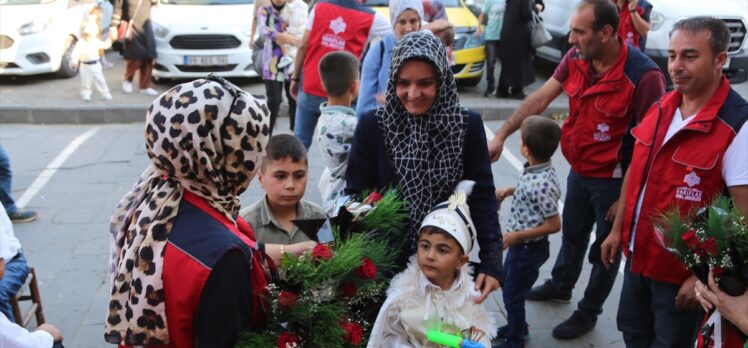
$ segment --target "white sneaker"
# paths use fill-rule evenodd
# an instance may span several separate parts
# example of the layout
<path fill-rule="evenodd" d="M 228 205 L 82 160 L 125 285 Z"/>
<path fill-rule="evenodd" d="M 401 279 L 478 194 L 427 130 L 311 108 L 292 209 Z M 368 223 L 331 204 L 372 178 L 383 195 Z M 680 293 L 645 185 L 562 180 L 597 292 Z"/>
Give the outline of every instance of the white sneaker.
<path fill-rule="evenodd" d="M 109 100 L 108 101 L 113 99 L 111 94 L 106 94 L 101 97 L 105 100 Z"/>
<path fill-rule="evenodd" d="M 89 95 L 83 95 L 82 98 L 82 100 L 87 102 L 91 101 L 91 96 Z"/>
<path fill-rule="evenodd" d="M 142 94 L 150 96 L 155 96 L 159 94 L 159 92 L 152 88 L 149 88 L 145 89 L 141 89 L 140 88 L 139 93 Z"/>
<path fill-rule="evenodd" d="M 277 66 L 280 69 L 282 69 L 294 63 L 294 60 L 289 56 L 282 56 Z"/>
<path fill-rule="evenodd" d="M 133 87 L 131 82 L 124 80 L 122 84 L 122 89 L 125 93 L 129 93 L 128 94 L 133 92 Z"/>

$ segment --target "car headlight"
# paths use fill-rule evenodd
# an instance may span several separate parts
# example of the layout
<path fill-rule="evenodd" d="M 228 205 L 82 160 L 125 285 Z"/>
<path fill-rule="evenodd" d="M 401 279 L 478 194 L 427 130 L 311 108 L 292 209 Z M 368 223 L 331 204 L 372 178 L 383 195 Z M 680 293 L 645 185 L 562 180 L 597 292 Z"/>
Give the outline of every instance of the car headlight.
<path fill-rule="evenodd" d="M 167 37 L 169 33 L 169 31 L 166 27 L 159 24 L 155 22 L 152 22 L 152 26 L 154 33 L 155 36 L 161 39 L 163 39 Z"/>
<path fill-rule="evenodd" d="M 48 18 L 36 19 L 21 26 L 18 30 L 20 35 L 28 35 L 38 33 L 43 31 L 47 29 L 53 18 L 49 17 Z"/>
<path fill-rule="evenodd" d="M 665 16 L 661 13 L 656 11 L 652 11 L 650 17 L 651 30 L 654 31 L 660 29 L 665 21 Z"/>

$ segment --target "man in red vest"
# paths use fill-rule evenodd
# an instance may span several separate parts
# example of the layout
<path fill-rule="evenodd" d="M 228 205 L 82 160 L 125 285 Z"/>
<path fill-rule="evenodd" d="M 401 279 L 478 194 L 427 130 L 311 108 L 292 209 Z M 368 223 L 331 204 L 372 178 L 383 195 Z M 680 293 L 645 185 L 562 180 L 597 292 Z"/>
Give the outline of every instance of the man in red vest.
<path fill-rule="evenodd" d="M 623 176 L 630 160 L 633 141 L 628 132 L 642 117 L 651 104 L 664 93 L 664 77 L 654 62 L 640 51 L 625 43 L 617 36 L 618 12 L 615 4 L 608 0 L 583 0 L 572 15 L 570 43 L 574 45 L 558 66 L 553 76 L 537 91 L 528 97 L 501 128 L 488 146 L 492 160 L 498 159 L 506 138 L 515 131 L 526 117 L 542 113 L 554 98 L 564 92 L 569 96 L 569 115 L 562 128 L 561 149 L 571 168 L 567 181 L 566 195 L 562 218 L 562 246 L 552 272 L 552 278 L 531 290 L 526 299 L 538 301 L 570 302 L 572 290 L 581 273 L 592 227 L 596 225 L 596 240 L 590 250 L 591 275 L 584 296 L 572 316 L 554 328 L 553 334 L 555 338 L 569 339 L 577 337 L 593 329 L 617 275 L 617 269 L 605 269 L 599 258 L 599 245 L 609 233 Z"/>
<path fill-rule="evenodd" d="M 646 36 L 651 27 L 650 22 L 650 17 L 652 9 L 652 5 L 646 0 L 614 0 L 617 4 L 619 11 L 619 22 L 618 35 L 623 41 L 632 45 L 644 51 L 646 40 Z"/>
<path fill-rule="evenodd" d="M 617 319 L 618 329 L 622 332 L 627 347 L 693 347 L 702 314 L 693 288 L 697 278 L 684 267 L 683 263 L 656 242 L 653 221 L 662 212 L 677 207 L 683 214 L 708 204 L 716 195 L 729 194 L 741 214 L 748 214 L 748 102 L 732 89 L 722 72 L 730 40 L 730 32 L 721 20 L 709 17 L 693 17 L 676 22 L 670 35 L 668 69 L 675 89 L 649 110 L 641 124 L 631 131 L 636 141 L 633 153 L 633 159 L 626 175 L 612 232 L 601 246 L 601 255 L 606 265 L 614 261 L 620 247 L 627 257 Z"/>
<path fill-rule="evenodd" d="M 320 114 L 319 106 L 328 98 L 322 86 L 318 70 L 319 62 L 324 55 L 332 51 L 345 50 L 360 58 L 366 45 L 370 38 L 381 37 L 391 32 L 392 28 L 388 19 L 380 13 L 374 11 L 357 0 L 320 0 L 313 7 L 308 17 L 306 29 L 297 53 L 290 89 L 292 95 L 297 101 L 295 134 L 302 142 L 307 149 L 311 146 L 314 130 Z"/>

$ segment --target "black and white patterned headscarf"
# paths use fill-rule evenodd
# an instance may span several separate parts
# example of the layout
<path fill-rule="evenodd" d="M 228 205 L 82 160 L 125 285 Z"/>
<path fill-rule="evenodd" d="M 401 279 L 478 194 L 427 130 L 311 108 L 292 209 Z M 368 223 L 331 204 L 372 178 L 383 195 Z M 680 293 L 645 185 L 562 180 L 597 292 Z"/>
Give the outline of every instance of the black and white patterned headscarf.
<path fill-rule="evenodd" d="M 439 39 L 429 32 L 415 32 L 402 37 L 393 51 L 391 68 L 385 104 L 375 110 L 378 124 L 402 194 L 409 206 L 411 231 L 416 235 L 421 221 L 434 205 L 447 199 L 455 186 L 463 176 L 463 146 L 467 129 L 468 111 L 460 106 L 456 84 L 448 63 L 446 49 Z M 438 74 L 438 89 L 436 99 L 426 115 L 416 116 L 408 112 L 396 93 L 396 82 L 399 71 L 405 63 L 412 60 L 418 60 L 434 65 Z"/>

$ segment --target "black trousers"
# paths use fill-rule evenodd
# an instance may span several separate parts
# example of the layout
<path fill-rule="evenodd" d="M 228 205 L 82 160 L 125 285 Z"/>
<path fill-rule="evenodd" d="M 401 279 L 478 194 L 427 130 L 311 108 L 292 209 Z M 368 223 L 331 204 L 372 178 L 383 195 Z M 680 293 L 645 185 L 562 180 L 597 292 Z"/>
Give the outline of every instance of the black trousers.
<path fill-rule="evenodd" d="M 294 130 L 296 107 L 296 101 L 290 96 L 290 81 L 283 81 L 264 80 L 266 91 L 266 96 L 268 100 L 268 105 L 270 112 L 270 130 L 272 131 L 279 113 L 280 106 L 283 100 L 282 95 L 284 90 L 289 104 L 288 111 L 289 109 L 290 126 L 290 130 Z"/>

